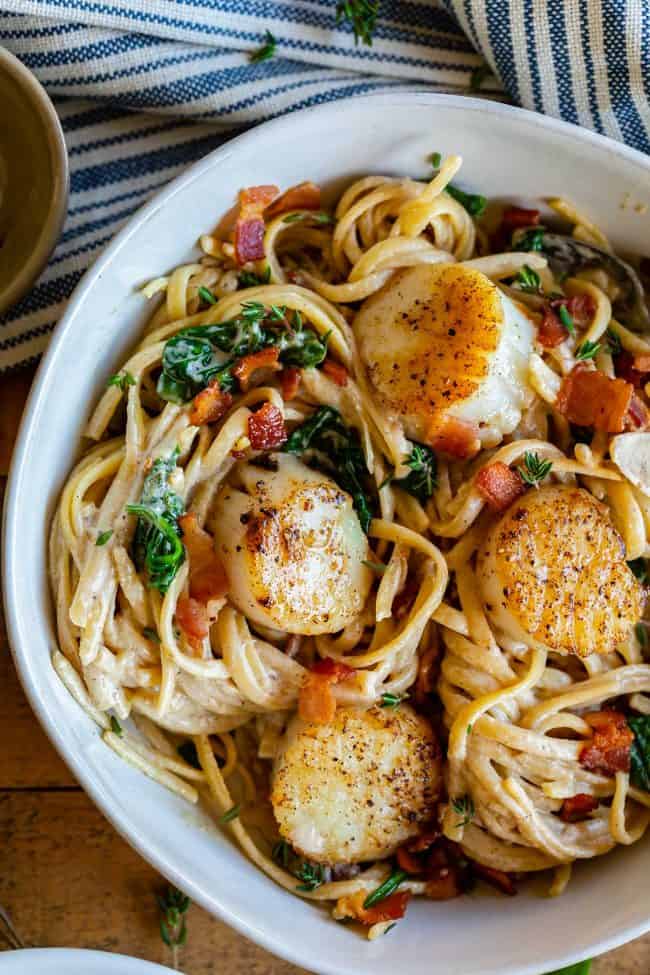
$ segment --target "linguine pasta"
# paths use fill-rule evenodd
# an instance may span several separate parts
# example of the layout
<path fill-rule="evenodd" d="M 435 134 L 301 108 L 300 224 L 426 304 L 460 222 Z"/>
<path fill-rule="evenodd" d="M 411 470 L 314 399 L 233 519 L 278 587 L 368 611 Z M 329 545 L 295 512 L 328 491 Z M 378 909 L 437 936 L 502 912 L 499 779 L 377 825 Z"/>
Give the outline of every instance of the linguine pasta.
<path fill-rule="evenodd" d="M 506 890 L 514 874 L 553 869 L 552 894 L 565 888 L 572 863 L 638 840 L 650 819 L 650 794 L 639 786 L 639 739 L 631 743 L 634 717 L 650 715 L 650 666 L 644 660 L 643 592 L 620 553 L 641 573 L 650 551 L 650 479 L 638 462 L 630 466 L 622 437 L 641 437 L 637 452 L 648 450 L 643 372 L 650 372 L 650 345 L 625 313 L 625 283 L 606 265 L 572 264 L 566 277 L 545 251 L 536 211 L 511 210 L 499 229 L 476 213 L 484 204 L 451 186 L 462 160 L 445 158 L 430 182 L 371 175 L 349 185 L 331 214 L 320 209 L 314 188 L 286 194 L 286 205 L 244 197 L 237 224 L 201 237 L 202 257 L 150 282 L 142 293 L 156 305 L 139 343 L 107 387 L 87 424 L 83 451 L 62 492 L 51 530 L 49 564 L 60 644 L 52 661 L 62 680 L 117 754 L 189 802 L 205 801 L 249 858 L 274 881 L 303 898 L 329 903 L 335 918 L 355 918 L 375 937 L 404 912 L 408 894 L 440 898 L 461 893 L 468 869 Z M 286 798 L 310 764 L 293 769 L 289 743 L 307 723 L 328 749 L 338 716 L 361 712 L 398 739 L 413 720 L 399 764 L 414 805 L 388 824 L 383 855 L 353 859 L 315 854 Z M 475 349 L 489 328 L 484 316 L 455 352 L 456 327 L 428 345 L 409 376 L 391 379 L 402 367 L 390 317 L 412 285 L 416 295 L 401 319 L 417 332 L 419 311 L 436 289 L 501 310 L 513 334 L 510 360 L 496 369 L 489 417 L 476 397 L 486 370 Z M 513 562 L 556 548 L 562 499 L 574 542 L 556 582 L 550 559 L 533 580 L 554 616 L 565 614 L 570 633 L 529 605 L 526 581 L 502 582 L 521 569 L 500 555 L 511 539 L 499 519 L 520 518 L 531 528 Z M 611 253 L 603 233 L 564 200 L 550 204 L 571 231 L 566 238 Z M 600 392 L 587 404 L 595 373 L 626 401 L 620 417 L 598 413 Z M 361 782 L 355 769 L 354 800 L 381 793 L 380 782 Z M 425 373 L 442 408 L 413 394 Z M 608 597 L 575 596 L 583 576 Z M 277 543 L 275 582 L 263 560 Z M 451 386 L 459 404 L 453 414 L 443 404 Z M 251 514 L 259 533 L 254 551 L 241 553 L 251 542 Z M 594 423 L 576 422 L 578 408 L 592 410 Z M 607 750 L 616 725 L 622 753 Z M 354 746 L 371 749 L 374 730 Z M 638 375 L 621 380 L 623 362 Z M 307 532 L 301 519 L 315 504 Z M 579 534 L 590 517 L 594 532 Z"/>

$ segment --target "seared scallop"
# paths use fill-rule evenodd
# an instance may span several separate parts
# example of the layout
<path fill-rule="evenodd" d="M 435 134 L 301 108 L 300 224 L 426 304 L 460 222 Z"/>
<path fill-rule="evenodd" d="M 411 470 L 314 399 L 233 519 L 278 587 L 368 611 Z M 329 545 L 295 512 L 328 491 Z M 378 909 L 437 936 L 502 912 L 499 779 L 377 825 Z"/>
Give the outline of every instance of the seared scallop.
<path fill-rule="evenodd" d="M 478 438 L 483 446 L 495 445 L 518 425 L 523 410 L 533 399 L 527 380 L 528 361 L 534 342 L 534 327 L 527 315 L 482 273 L 458 264 L 421 265 L 398 273 L 380 291 L 366 300 L 353 323 L 362 358 L 379 401 L 390 414 L 400 419 L 408 437 L 430 443 L 449 420 L 462 421 L 478 428 Z"/>
<path fill-rule="evenodd" d="M 608 509 L 585 490 L 577 487 L 551 486 L 529 492 L 511 506 L 488 534 L 479 551 L 477 569 L 486 610 L 496 627 L 513 638 L 555 651 L 581 655 L 612 652 L 626 637 L 643 612 L 644 592 L 625 562 L 624 545 L 611 520 Z"/>
<path fill-rule="evenodd" d="M 229 580 L 229 599 L 254 622 L 287 632 L 308 635 L 336 632 L 355 619 L 364 607 L 372 583 L 372 572 L 363 562 L 369 558 L 368 544 L 349 495 L 326 475 L 311 469 L 291 455 L 273 455 L 267 468 L 246 463 L 239 466 L 231 483 L 223 488 L 216 501 L 213 529 L 216 544 Z"/>
<path fill-rule="evenodd" d="M 325 725 L 308 724 L 298 717 L 291 722 L 274 767 L 271 800 L 281 835 L 302 855 L 313 861 L 332 864 L 362 862 L 386 857 L 419 831 L 419 825 L 432 819 L 441 784 L 441 760 L 439 747 L 429 723 L 405 704 L 395 709 L 372 708 L 366 711 L 339 707 L 332 722 Z"/>

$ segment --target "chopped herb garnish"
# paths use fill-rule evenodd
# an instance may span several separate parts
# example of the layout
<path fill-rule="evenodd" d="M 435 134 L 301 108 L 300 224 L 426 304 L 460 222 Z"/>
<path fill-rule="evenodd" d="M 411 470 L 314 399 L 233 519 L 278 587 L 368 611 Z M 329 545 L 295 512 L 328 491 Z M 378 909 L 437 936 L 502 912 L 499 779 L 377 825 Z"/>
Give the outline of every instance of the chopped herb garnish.
<path fill-rule="evenodd" d="M 467 725 L 466 732 L 467 735 L 471 734 L 473 725 L 471 723 Z"/>
<path fill-rule="evenodd" d="M 385 564 L 368 560 L 362 560 L 362 564 L 376 573 L 382 575 L 384 574 L 387 568 Z"/>
<path fill-rule="evenodd" d="M 120 723 L 114 715 L 110 715 L 110 723 L 111 731 L 118 736 L 121 737 L 123 736 L 123 730 Z"/>
<path fill-rule="evenodd" d="M 364 909 L 368 909 L 385 899 L 393 893 L 408 876 L 407 872 L 400 870 L 394 870 L 387 880 L 367 896 L 363 904 Z"/>
<path fill-rule="evenodd" d="M 472 217 L 480 217 L 485 211 L 487 204 L 487 199 L 484 195 L 467 193 L 450 183 L 446 188 L 447 193 L 463 206 Z"/>
<path fill-rule="evenodd" d="M 439 169 L 442 159 L 442 154 L 439 152 L 435 152 L 431 155 L 430 159 L 433 169 Z"/>
<path fill-rule="evenodd" d="M 346 426 L 338 412 L 331 407 L 323 406 L 292 432 L 283 447 L 283 451 L 296 455 L 312 452 L 314 463 L 330 473 L 342 489 L 350 494 L 363 531 L 367 533 L 375 504 L 375 489 L 366 466 L 364 455 L 356 431 Z"/>
<path fill-rule="evenodd" d="M 240 804 L 236 804 L 228 810 L 221 816 L 219 818 L 218 822 L 223 825 L 229 823 L 238 817 L 240 813 L 241 808 Z"/>
<path fill-rule="evenodd" d="M 286 224 L 290 224 L 306 220 L 310 220 L 318 224 L 334 224 L 336 221 L 334 216 L 324 211 L 301 211 L 287 214 L 282 218 L 282 222 Z"/>
<path fill-rule="evenodd" d="M 400 703 L 409 697 L 408 693 L 401 695 L 397 695 L 387 692 L 382 695 L 380 707 L 394 709 L 398 707 Z"/>
<path fill-rule="evenodd" d="M 544 460 L 536 453 L 527 451 L 524 455 L 524 463 L 520 466 L 517 469 L 524 483 L 530 486 L 538 487 L 540 482 L 549 474 L 552 468 L 552 461 Z"/>
<path fill-rule="evenodd" d="M 104 546 L 109 540 L 113 534 L 113 529 L 110 529 L 98 534 L 95 544 L 98 547 Z"/>
<path fill-rule="evenodd" d="M 606 333 L 608 347 L 611 355 L 615 357 L 621 354 L 622 348 L 620 339 L 618 335 L 609 328 Z"/>
<path fill-rule="evenodd" d="M 475 814 L 475 807 L 472 799 L 469 795 L 465 795 L 451 800 L 452 810 L 463 818 L 455 824 L 456 828 L 460 828 L 468 825 L 472 820 Z"/>
<path fill-rule="evenodd" d="M 185 558 L 185 551 L 181 540 L 178 519 L 184 512 L 184 502 L 169 486 L 169 478 L 177 463 L 178 451 L 174 450 L 167 458 L 157 458 L 145 479 L 139 504 L 126 505 L 126 513 L 138 516 L 132 547 L 135 564 L 138 569 L 146 568 L 150 587 L 165 594 Z"/>
<path fill-rule="evenodd" d="M 187 940 L 186 914 L 191 902 L 189 898 L 176 888 L 170 885 L 165 895 L 156 897 L 161 914 L 160 921 L 160 932 L 162 940 L 168 947 L 175 949 L 184 945 Z"/>
<path fill-rule="evenodd" d="M 324 883 L 324 869 L 322 864 L 315 864 L 304 861 L 295 872 L 296 879 L 300 880 L 301 884 L 296 887 L 296 891 L 307 892 L 312 891 Z"/>
<path fill-rule="evenodd" d="M 646 650 L 648 648 L 649 642 L 648 630 L 646 624 L 642 622 L 640 622 L 635 625 L 634 629 L 636 638 L 642 650 Z"/>
<path fill-rule="evenodd" d="M 594 358 L 599 353 L 601 346 L 599 342 L 585 341 L 576 349 L 575 356 L 576 360 L 581 361 L 586 361 Z"/>
<path fill-rule="evenodd" d="M 649 580 L 647 563 L 644 558 L 641 557 L 634 560 L 628 561 L 627 564 L 639 582 L 643 584 L 647 584 Z"/>
<path fill-rule="evenodd" d="M 486 64 L 482 64 L 475 68 L 471 73 L 469 86 L 471 91 L 480 91 L 483 81 L 492 74 L 490 67 Z"/>
<path fill-rule="evenodd" d="M 562 323 L 572 337 L 575 337 L 576 333 L 574 320 L 566 305 L 563 304 L 559 306 L 559 317 Z"/>
<path fill-rule="evenodd" d="M 405 463 L 411 472 L 405 477 L 395 480 L 395 484 L 412 495 L 423 505 L 432 496 L 437 484 L 437 462 L 435 453 L 426 445 L 415 443 Z"/>
<path fill-rule="evenodd" d="M 280 840 L 272 847 L 272 859 L 277 863 L 286 869 L 288 868 L 290 856 L 291 856 L 291 847 L 286 841 Z"/>
<path fill-rule="evenodd" d="M 143 630 L 143 635 L 148 639 L 156 643 L 161 643 L 160 638 L 158 634 L 155 630 L 150 627 L 145 627 Z"/>
<path fill-rule="evenodd" d="M 238 277 L 238 282 L 240 287 L 245 288 L 268 284 L 270 281 L 271 270 L 268 265 L 263 273 L 259 274 L 249 271 L 241 271 Z"/>
<path fill-rule="evenodd" d="M 212 292 L 205 286 L 202 286 L 197 289 L 197 294 L 206 304 L 213 305 L 217 303 L 217 300 Z"/>
<path fill-rule="evenodd" d="M 336 12 L 336 25 L 339 26 L 345 19 L 352 27 L 354 32 L 355 44 L 361 42 L 367 46 L 372 46 L 372 37 L 376 24 L 379 7 L 379 0 L 341 0 L 337 3 Z"/>
<path fill-rule="evenodd" d="M 264 42 L 261 47 L 251 54 L 250 59 L 251 63 L 261 63 L 274 57 L 276 53 L 277 41 L 268 29 L 265 33 Z"/>
<path fill-rule="evenodd" d="M 389 933 L 392 929 L 396 927 L 396 922 L 392 922 L 392 923 L 388 925 L 384 932 L 384 936 Z"/>
<path fill-rule="evenodd" d="M 529 293 L 539 293 L 541 289 L 541 282 L 539 274 L 527 265 L 523 265 L 518 274 L 516 279 L 516 283 L 522 291 Z"/>
<path fill-rule="evenodd" d="M 515 245 L 517 251 L 538 252 L 544 251 L 543 250 L 545 228 L 541 227 L 534 227 L 527 230 L 518 237 Z"/>
<path fill-rule="evenodd" d="M 128 387 L 136 384 L 136 380 L 130 372 L 126 371 L 125 372 L 113 375 L 109 379 L 107 383 L 107 387 L 112 387 L 112 386 L 120 388 L 124 393 Z"/>
<path fill-rule="evenodd" d="M 628 725 L 635 735 L 630 754 L 630 780 L 633 785 L 645 791 L 650 793 L 650 715 L 639 715 L 628 718 Z"/>
<path fill-rule="evenodd" d="M 201 765 L 198 756 L 196 747 L 193 741 L 188 740 L 177 746 L 177 752 L 184 760 L 188 764 L 196 769 L 201 769 Z"/>

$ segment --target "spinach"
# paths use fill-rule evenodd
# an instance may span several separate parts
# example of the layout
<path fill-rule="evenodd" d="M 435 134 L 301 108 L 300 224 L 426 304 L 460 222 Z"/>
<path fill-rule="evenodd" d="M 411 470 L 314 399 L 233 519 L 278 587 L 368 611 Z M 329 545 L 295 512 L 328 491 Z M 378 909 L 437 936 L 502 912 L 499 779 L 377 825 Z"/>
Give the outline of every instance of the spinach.
<path fill-rule="evenodd" d="M 326 406 L 319 408 L 311 417 L 293 431 L 283 447 L 284 451 L 298 456 L 310 450 L 316 452 L 319 466 L 330 472 L 340 487 L 351 495 L 363 531 L 367 533 L 372 519 L 375 506 L 374 486 L 367 470 L 363 453 L 356 431 L 346 426 L 337 410 Z"/>
<path fill-rule="evenodd" d="M 320 337 L 311 329 L 304 326 L 300 312 L 294 311 L 291 317 L 286 307 L 266 306 L 258 302 L 250 301 L 244 303 L 238 316 L 222 323 L 191 327 L 181 331 L 167 341 L 163 352 L 162 369 L 157 388 L 161 398 L 178 403 L 187 402 L 216 378 L 222 390 L 232 392 L 236 386 L 231 368 L 238 359 L 268 347 L 277 347 L 282 364 L 303 367 L 317 366 L 326 358 L 328 336 Z"/>
<path fill-rule="evenodd" d="M 484 195 L 467 193 L 450 183 L 446 187 L 446 192 L 462 205 L 471 216 L 478 217 L 484 213 L 487 205 L 487 200 Z"/>
<path fill-rule="evenodd" d="M 632 744 L 630 757 L 631 763 L 630 779 L 633 785 L 645 791 L 650 793 L 650 715 L 640 715 L 628 718 L 628 724 L 635 736 Z"/>
<path fill-rule="evenodd" d="M 178 460 L 178 449 L 167 457 L 156 460 L 144 482 L 140 503 L 125 506 L 127 513 L 138 516 L 132 547 L 133 557 L 138 570 L 146 569 L 150 586 L 165 594 L 185 558 L 185 551 L 181 540 L 178 519 L 184 512 L 183 500 L 171 490 L 168 483 L 169 477 Z"/>
<path fill-rule="evenodd" d="M 437 484 L 437 462 L 435 453 L 427 446 L 416 442 L 405 464 L 410 468 L 410 472 L 406 477 L 396 480 L 396 484 L 416 498 L 423 506 L 431 496 Z"/>
<path fill-rule="evenodd" d="M 520 234 L 516 234 L 513 240 L 512 247 L 518 251 L 539 252 L 544 250 L 545 227 L 533 227 L 522 231 Z"/>

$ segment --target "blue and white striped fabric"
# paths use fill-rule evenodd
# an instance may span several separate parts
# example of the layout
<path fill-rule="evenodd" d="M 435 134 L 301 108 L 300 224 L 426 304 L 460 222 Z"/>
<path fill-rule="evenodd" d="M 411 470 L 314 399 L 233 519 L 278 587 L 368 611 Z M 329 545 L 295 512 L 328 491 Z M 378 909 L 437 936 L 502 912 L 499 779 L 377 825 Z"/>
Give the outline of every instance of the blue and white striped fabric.
<path fill-rule="evenodd" d="M 590 127 L 650 152 L 650 9 L 646 0 L 382 0 L 372 47 L 355 46 L 351 27 L 336 24 L 336 0 L 0 0 L 0 42 L 30 67 L 52 95 L 63 122 L 71 160 L 70 208 L 65 231 L 51 262 L 32 292 L 0 320 L 0 373 L 39 357 L 74 285 L 100 249 L 137 207 L 184 167 L 220 144 L 233 131 L 294 109 L 405 85 L 467 94 L 473 70 L 487 62 L 492 71 L 482 83 L 481 92 Z M 277 56 L 258 65 L 250 62 L 250 52 L 259 47 L 268 29 L 277 40 Z"/>

